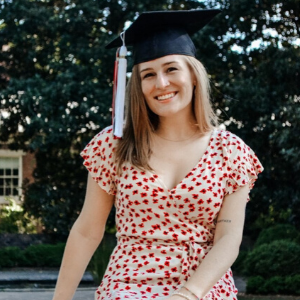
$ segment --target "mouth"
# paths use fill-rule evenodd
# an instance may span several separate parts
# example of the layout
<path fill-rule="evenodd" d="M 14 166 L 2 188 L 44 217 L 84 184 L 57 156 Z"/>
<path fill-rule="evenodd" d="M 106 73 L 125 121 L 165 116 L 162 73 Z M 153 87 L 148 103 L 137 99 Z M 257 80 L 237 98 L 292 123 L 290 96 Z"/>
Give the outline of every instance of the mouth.
<path fill-rule="evenodd" d="M 160 101 L 169 99 L 174 97 L 176 94 L 175 92 L 171 92 L 173 93 L 164 94 L 166 95 L 157 96 L 154 98 Z"/>

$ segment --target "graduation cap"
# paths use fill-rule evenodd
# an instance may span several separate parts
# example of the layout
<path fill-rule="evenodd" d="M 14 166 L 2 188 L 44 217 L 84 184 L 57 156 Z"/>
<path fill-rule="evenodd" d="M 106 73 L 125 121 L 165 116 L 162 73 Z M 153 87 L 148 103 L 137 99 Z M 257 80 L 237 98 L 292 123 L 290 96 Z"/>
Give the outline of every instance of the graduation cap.
<path fill-rule="evenodd" d="M 141 13 L 137 19 L 118 37 L 105 46 L 107 49 L 118 48 L 115 69 L 114 84 L 114 88 L 113 113 L 114 134 L 118 137 L 122 137 L 124 110 L 124 106 L 126 79 L 126 70 L 127 66 L 126 59 L 127 50 L 126 46 L 133 46 L 133 61 L 134 65 L 144 62 L 150 61 L 167 55 L 178 54 L 196 57 L 196 50 L 190 36 L 200 30 L 214 18 L 221 11 L 217 9 L 209 10 L 157 11 Z"/>

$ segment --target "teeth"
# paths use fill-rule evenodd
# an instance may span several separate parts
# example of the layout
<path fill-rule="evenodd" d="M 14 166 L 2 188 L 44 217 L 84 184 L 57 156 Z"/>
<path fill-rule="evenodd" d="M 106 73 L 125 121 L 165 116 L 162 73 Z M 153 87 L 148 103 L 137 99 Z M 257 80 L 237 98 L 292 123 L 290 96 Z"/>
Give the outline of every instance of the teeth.
<path fill-rule="evenodd" d="M 169 98 L 171 98 L 175 96 L 175 93 L 172 93 L 168 94 L 160 96 L 157 97 L 158 100 L 165 100 Z"/>

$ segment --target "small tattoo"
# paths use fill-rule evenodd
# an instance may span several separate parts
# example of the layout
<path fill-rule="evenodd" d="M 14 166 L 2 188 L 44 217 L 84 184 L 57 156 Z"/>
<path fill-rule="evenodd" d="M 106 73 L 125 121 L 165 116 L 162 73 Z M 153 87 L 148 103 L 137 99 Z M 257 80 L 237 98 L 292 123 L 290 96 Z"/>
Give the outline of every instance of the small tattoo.
<path fill-rule="evenodd" d="M 231 220 L 225 219 L 220 219 L 222 220 L 218 220 L 217 223 L 223 222 L 227 223 L 231 223 Z"/>

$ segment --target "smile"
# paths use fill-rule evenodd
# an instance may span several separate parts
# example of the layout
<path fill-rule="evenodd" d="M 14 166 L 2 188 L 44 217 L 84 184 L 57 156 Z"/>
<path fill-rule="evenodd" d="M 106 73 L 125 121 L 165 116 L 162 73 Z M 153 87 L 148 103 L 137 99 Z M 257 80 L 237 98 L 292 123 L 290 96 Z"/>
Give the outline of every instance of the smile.
<path fill-rule="evenodd" d="M 174 92 L 172 93 L 170 93 L 165 95 L 154 97 L 158 100 L 165 100 L 173 97 L 177 94 Z"/>

